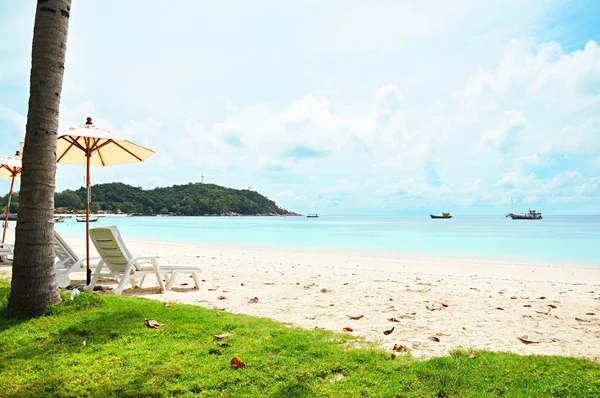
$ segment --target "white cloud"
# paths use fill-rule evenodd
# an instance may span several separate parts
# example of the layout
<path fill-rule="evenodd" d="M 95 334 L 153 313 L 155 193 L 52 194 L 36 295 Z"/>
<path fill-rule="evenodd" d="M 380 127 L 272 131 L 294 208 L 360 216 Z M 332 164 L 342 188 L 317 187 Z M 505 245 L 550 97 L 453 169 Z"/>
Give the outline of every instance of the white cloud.
<path fill-rule="evenodd" d="M 488 146 L 494 149 L 504 152 L 509 150 L 517 144 L 517 135 L 526 128 L 526 123 L 525 115 L 521 112 L 506 111 L 504 114 L 504 120 L 500 125 L 493 129 L 486 130 L 483 134 L 481 141 L 481 146 Z"/>

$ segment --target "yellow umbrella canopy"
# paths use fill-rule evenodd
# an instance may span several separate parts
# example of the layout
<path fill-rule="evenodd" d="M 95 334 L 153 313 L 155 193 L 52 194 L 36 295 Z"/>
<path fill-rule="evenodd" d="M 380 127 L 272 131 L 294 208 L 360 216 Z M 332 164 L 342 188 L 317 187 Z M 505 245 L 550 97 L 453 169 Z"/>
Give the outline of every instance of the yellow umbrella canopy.
<path fill-rule="evenodd" d="M 0 158 L 0 178 L 6 178 L 11 180 L 9 192 L 8 202 L 6 210 L 2 240 L 4 244 L 7 228 L 8 230 L 8 222 L 10 211 L 10 206 L 13 190 L 14 184 L 14 180 L 19 178 L 22 168 L 21 156 L 18 150 L 14 157 Z"/>
<path fill-rule="evenodd" d="M 57 142 L 57 162 L 67 164 L 86 164 L 86 186 L 87 190 L 86 211 L 86 245 L 87 267 L 87 285 L 91 280 L 91 273 L 89 261 L 89 208 L 91 199 L 90 190 L 90 166 L 107 166 L 130 163 L 142 162 L 155 152 L 132 142 L 116 137 L 107 130 L 95 127 L 93 123 L 92 118 L 88 117 L 86 123 L 77 127 L 69 128 L 68 132 L 59 136 Z"/>

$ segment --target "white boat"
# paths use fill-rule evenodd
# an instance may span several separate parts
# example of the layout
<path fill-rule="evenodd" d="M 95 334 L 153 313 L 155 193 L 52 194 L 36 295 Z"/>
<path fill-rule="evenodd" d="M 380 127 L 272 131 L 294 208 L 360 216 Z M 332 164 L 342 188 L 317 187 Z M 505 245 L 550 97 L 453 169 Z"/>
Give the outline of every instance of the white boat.
<path fill-rule="evenodd" d="M 86 222 L 86 217 L 84 216 L 78 216 L 76 219 L 77 222 Z M 98 216 L 90 216 L 89 218 L 89 222 L 97 222 L 99 218 Z"/>

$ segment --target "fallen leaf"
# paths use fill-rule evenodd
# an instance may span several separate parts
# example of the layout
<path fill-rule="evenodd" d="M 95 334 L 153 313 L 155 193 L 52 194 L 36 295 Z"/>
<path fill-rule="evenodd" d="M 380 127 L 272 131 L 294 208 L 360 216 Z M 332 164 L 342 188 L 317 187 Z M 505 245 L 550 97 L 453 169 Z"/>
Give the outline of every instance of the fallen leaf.
<path fill-rule="evenodd" d="M 526 339 L 528 338 L 517 337 L 522 343 L 527 344 L 537 344 L 540 342 L 538 341 L 534 341 Z"/>
<path fill-rule="evenodd" d="M 548 307 L 550 307 L 554 309 L 558 308 L 557 307 L 556 305 L 552 304 L 548 304 Z"/>
<path fill-rule="evenodd" d="M 526 305 L 523 305 L 523 307 L 530 307 L 532 306 L 528 304 L 524 304 Z"/>
<path fill-rule="evenodd" d="M 393 298 L 389 298 L 389 301 L 393 301 Z"/>
<path fill-rule="evenodd" d="M 474 359 L 477 357 L 476 352 L 472 352 L 469 356 L 469 358 Z"/>
<path fill-rule="evenodd" d="M 332 292 L 331 291 L 331 289 L 324 288 L 319 291 L 322 293 Z"/>
<path fill-rule="evenodd" d="M 441 305 L 444 307 L 449 307 L 449 304 L 445 302 L 441 302 Z"/>
<path fill-rule="evenodd" d="M 348 285 L 348 282 L 347 282 L 342 285 Z"/>
<path fill-rule="evenodd" d="M 540 314 L 549 315 L 551 309 L 550 306 L 546 312 L 540 311 L 535 311 L 535 312 Z"/>
<path fill-rule="evenodd" d="M 435 311 L 436 309 L 437 308 L 433 307 L 426 306 L 426 309 L 430 311 Z"/>
<path fill-rule="evenodd" d="M 556 338 L 552 338 L 551 341 L 554 342 L 560 342 L 560 340 Z"/>
<path fill-rule="evenodd" d="M 591 322 L 591 321 L 579 318 L 576 317 L 575 320 L 579 322 L 584 322 L 588 323 Z"/>
<path fill-rule="evenodd" d="M 468 329 L 465 327 L 461 327 L 463 328 L 461 329 L 466 331 Z"/>
<path fill-rule="evenodd" d="M 347 315 L 350 319 L 355 320 L 359 320 L 363 318 L 364 316 L 365 315 L 353 316 Z"/>
<path fill-rule="evenodd" d="M 538 299 L 544 300 L 547 298 L 544 296 L 539 297 Z"/>
<path fill-rule="evenodd" d="M 250 303 L 258 303 L 259 300 L 258 297 L 255 297 L 251 299 L 247 302 Z"/>
<path fill-rule="evenodd" d="M 430 338 L 429 336 L 429 340 L 436 342 L 440 342 L 440 339 L 439 338 L 435 336 L 431 336 Z"/>
<path fill-rule="evenodd" d="M 391 355 L 390 356 L 393 361 L 394 359 L 399 355 L 393 352 L 389 354 Z"/>
<path fill-rule="evenodd" d="M 344 327 L 343 330 L 345 332 L 352 332 L 354 331 L 353 328 L 349 327 Z"/>
<path fill-rule="evenodd" d="M 471 287 L 471 288 L 468 289 L 472 290 L 477 290 L 477 288 L 476 288 Z"/>
<path fill-rule="evenodd" d="M 247 365 L 238 357 L 233 357 L 230 363 L 231 366 L 239 368 L 243 368 Z"/>
<path fill-rule="evenodd" d="M 215 291 L 218 289 L 216 288 L 208 288 L 208 291 Z"/>
<path fill-rule="evenodd" d="M 503 311 L 505 310 L 501 307 L 496 307 L 497 310 L 503 310 Z"/>
<path fill-rule="evenodd" d="M 218 296 L 217 299 L 220 300 L 224 300 L 228 298 L 224 296 L 223 296 Z"/>
<path fill-rule="evenodd" d="M 189 284 L 187 283 L 181 283 L 180 286 L 186 286 Z"/>
<path fill-rule="evenodd" d="M 163 324 L 158 322 L 155 320 L 151 320 L 147 318 L 145 318 L 145 323 L 151 328 L 155 328 L 155 329 L 159 328 L 164 325 Z"/>
<path fill-rule="evenodd" d="M 498 294 L 503 295 L 505 293 L 502 292 L 498 292 Z"/>
<path fill-rule="evenodd" d="M 391 329 L 383 331 L 384 335 L 389 335 L 394 331 L 395 327 L 395 326 L 393 327 Z"/>
<path fill-rule="evenodd" d="M 402 352 L 405 351 L 409 351 L 408 347 L 404 345 L 396 344 L 395 343 L 392 349 L 394 351 Z"/>
<path fill-rule="evenodd" d="M 212 334 L 213 337 L 220 340 L 223 339 L 225 339 L 231 336 L 230 335 L 229 333 L 223 333 L 225 334 L 220 334 L 218 335 Z"/>
<path fill-rule="evenodd" d="M 515 296 L 511 296 L 510 299 L 517 299 L 517 297 Z"/>
<path fill-rule="evenodd" d="M 227 343 L 217 343 L 217 346 L 223 348 L 229 347 L 231 346 Z"/>
<path fill-rule="evenodd" d="M 244 283 L 240 283 L 240 286 L 245 286 L 245 284 Z"/>
<path fill-rule="evenodd" d="M 392 318 L 388 318 L 388 321 L 391 322 L 400 322 L 397 318 L 393 317 Z"/>
<path fill-rule="evenodd" d="M 586 313 L 586 315 L 592 316 L 597 315 L 593 312 L 590 312 Z"/>
<path fill-rule="evenodd" d="M 306 317 L 306 319 L 311 320 L 315 320 L 316 318 L 316 316 L 312 316 L 314 317 Z"/>

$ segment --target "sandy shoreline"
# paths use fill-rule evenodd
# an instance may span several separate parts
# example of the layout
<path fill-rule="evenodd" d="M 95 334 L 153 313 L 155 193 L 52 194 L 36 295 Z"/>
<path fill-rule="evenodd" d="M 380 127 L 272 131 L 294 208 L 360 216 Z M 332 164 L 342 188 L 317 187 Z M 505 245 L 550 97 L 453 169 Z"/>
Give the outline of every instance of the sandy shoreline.
<path fill-rule="evenodd" d="M 157 255 L 162 263 L 199 265 L 203 270 L 200 290 L 192 290 L 192 279 L 178 281 L 179 290 L 157 294 L 156 289 L 126 290 L 123 294 L 141 294 L 152 299 L 191 304 L 233 312 L 266 317 L 300 326 L 308 329 L 323 328 L 341 332 L 344 327 L 352 327 L 353 333 L 390 349 L 395 343 L 407 346 L 416 357 L 429 357 L 447 354 L 450 350 L 461 347 L 528 354 L 564 355 L 600 359 L 600 273 L 600 267 L 568 265 L 550 265 L 487 260 L 416 256 L 386 253 L 336 252 L 317 250 L 235 247 L 150 242 L 133 239 L 126 241 L 133 255 Z M 84 253 L 84 240 L 64 237 L 77 253 Z M 523 344 L 517 337 L 540 343 Z M 156 286 L 156 281 L 148 279 L 148 286 Z M 348 316 L 361 316 L 361 320 L 350 320 Z M 0 271 L 10 271 L 10 267 L 0 266 Z M 83 279 L 83 272 L 71 276 Z M 259 298 L 257 304 L 248 301 L 255 297 Z M 383 334 L 394 326 L 393 334 Z M 388 321 L 393 317 L 400 322 Z"/>

